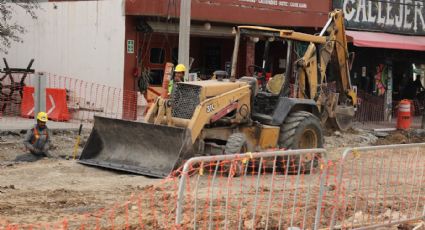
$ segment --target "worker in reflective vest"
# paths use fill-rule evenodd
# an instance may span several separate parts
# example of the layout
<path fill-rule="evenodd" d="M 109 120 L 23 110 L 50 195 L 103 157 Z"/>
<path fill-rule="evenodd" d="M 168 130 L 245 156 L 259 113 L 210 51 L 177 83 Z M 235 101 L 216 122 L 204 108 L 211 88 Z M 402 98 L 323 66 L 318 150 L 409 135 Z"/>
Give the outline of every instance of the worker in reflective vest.
<path fill-rule="evenodd" d="M 174 75 L 173 79 L 169 82 L 168 89 L 168 95 L 172 95 L 171 94 L 174 88 L 174 83 L 177 82 L 183 82 L 184 80 L 184 76 L 186 71 L 186 67 L 182 64 L 178 64 L 175 69 L 174 71 Z"/>
<path fill-rule="evenodd" d="M 48 151 L 49 150 L 50 138 L 50 132 L 46 124 L 48 120 L 48 115 L 44 112 L 39 112 L 37 116 L 37 123 L 33 128 L 28 131 L 25 137 L 24 144 L 27 150 L 32 154 L 38 157 L 50 157 L 50 155 Z"/>

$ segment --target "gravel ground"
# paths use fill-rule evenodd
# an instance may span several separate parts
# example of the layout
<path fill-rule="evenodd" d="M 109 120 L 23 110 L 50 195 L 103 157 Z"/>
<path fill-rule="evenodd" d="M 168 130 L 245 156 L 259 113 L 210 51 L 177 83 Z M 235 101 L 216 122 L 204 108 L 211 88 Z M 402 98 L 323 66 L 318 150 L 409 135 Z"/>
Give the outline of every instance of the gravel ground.
<path fill-rule="evenodd" d="M 146 186 L 156 185 L 164 181 L 147 177 L 123 173 L 85 166 L 70 160 L 64 160 L 65 156 L 72 154 L 76 138 L 75 131 L 58 130 L 53 132 L 51 153 L 54 158 L 47 158 L 34 162 L 14 162 L 16 157 L 25 153 L 22 143 L 24 132 L 11 131 L 0 131 L 0 225 L 7 223 L 28 223 L 51 222 L 80 213 L 93 212 L 102 208 L 109 207 L 117 203 L 123 204 L 133 194 L 139 194 L 145 191 Z M 352 130 L 346 133 L 334 132 L 328 132 L 325 136 L 325 147 L 329 149 L 332 156 L 336 159 L 345 147 L 364 146 L 378 144 L 392 144 L 416 142 L 425 142 L 421 132 L 392 132 L 387 136 L 378 138 L 373 132 L 367 132 L 363 130 Z M 86 129 L 82 134 L 82 139 L 77 152 L 80 153 L 90 131 Z M 175 186 L 172 186 L 165 192 L 171 192 L 175 190 Z M 173 213 L 172 207 L 169 212 Z"/>

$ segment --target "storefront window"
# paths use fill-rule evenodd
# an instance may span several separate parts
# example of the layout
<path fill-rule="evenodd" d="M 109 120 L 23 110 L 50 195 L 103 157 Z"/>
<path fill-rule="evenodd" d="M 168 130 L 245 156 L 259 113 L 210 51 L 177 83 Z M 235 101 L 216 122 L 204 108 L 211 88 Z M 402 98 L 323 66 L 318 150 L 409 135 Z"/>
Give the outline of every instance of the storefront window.
<path fill-rule="evenodd" d="M 165 60 L 165 50 L 162 48 L 151 48 L 150 53 L 150 63 L 155 64 L 163 64 Z"/>
<path fill-rule="evenodd" d="M 174 65 L 178 64 L 178 48 L 173 48 L 172 51 L 172 61 Z"/>
<path fill-rule="evenodd" d="M 221 47 L 217 46 L 211 46 L 206 48 L 204 60 L 205 60 L 204 65 L 205 63 L 207 73 L 212 73 L 217 70 L 220 70 L 221 68 Z"/>

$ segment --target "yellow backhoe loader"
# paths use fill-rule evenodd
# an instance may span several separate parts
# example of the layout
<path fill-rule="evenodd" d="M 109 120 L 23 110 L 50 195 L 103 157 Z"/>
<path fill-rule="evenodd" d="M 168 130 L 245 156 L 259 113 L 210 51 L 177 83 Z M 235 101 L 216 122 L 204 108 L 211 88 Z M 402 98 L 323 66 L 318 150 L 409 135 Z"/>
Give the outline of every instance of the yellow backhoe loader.
<path fill-rule="evenodd" d="M 184 160 L 197 155 L 232 154 L 276 148 L 294 149 L 323 147 L 322 127 L 329 123 L 343 130 L 349 128 L 355 112 L 356 102 L 356 95 L 351 86 L 349 74 L 347 45 L 342 11 L 336 10 L 329 14 L 329 19 L 320 34 L 313 35 L 287 30 L 249 26 L 240 26 L 235 29 L 235 41 L 230 78 L 217 78 L 213 80 L 176 83 L 169 99 L 159 97 L 150 109 L 142 123 L 100 117 L 96 117 L 93 130 L 79 160 L 81 163 L 137 173 L 157 177 L 165 177 Z M 258 71 L 263 73 L 239 77 L 235 76 L 241 39 L 254 39 L 264 42 L 264 59 Z M 266 83 L 265 78 L 268 66 L 272 61 L 268 58 L 270 50 L 275 44 L 283 46 L 286 51 L 281 54 L 286 61 L 285 73 L 276 72 L 276 76 Z M 331 77 L 336 83 L 335 90 L 324 90 Z M 299 167 L 310 168 L 312 159 L 304 159 Z M 301 54 L 299 49 L 295 50 L 295 45 L 306 44 L 306 48 Z"/>

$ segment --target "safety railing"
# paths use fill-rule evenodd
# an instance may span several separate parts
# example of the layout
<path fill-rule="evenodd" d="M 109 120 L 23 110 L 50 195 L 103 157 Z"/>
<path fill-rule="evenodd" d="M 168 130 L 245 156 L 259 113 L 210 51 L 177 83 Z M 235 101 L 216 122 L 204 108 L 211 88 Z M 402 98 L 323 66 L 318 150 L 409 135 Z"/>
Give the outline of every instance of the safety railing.
<path fill-rule="evenodd" d="M 238 155 L 225 155 L 193 158 L 186 162 L 183 168 L 179 186 L 176 215 L 176 225 L 184 229 L 284 229 L 295 226 L 305 229 L 318 228 L 322 207 L 322 200 L 325 196 L 323 186 L 326 179 L 326 152 L 323 148 L 313 150 L 298 150 L 276 151 Z"/>
<path fill-rule="evenodd" d="M 379 227 L 391 226 L 425 218 L 425 143 L 420 144 L 397 145 L 354 148 L 345 150 L 340 161 L 339 166 L 337 192 L 337 205 L 333 211 L 330 224 L 331 228 L 344 229 L 350 229 L 354 228 L 363 229 L 371 229 Z"/>
<path fill-rule="evenodd" d="M 71 119 L 63 119 L 63 121 L 80 122 L 92 122 L 95 115 L 112 118 L 134 120 L 142 120 L 148 104 L 159 94 L 150 92 L 154 90 L 149 90 L 144 96 L 140 92 L 129 90 L 124 90 L 120 88 L 108 86 L 100 83 L 90 82 L 70 77 L 56 75 L 51 73 L 44 73 L 45 83 L 45 88 L 52 88 L 66 91 L 64 98 L 47 97 L 47 110 L 52 108 L 52 104 L 58 108 L 66 108 L 67 117 Z M 0 122 L 8 123 L 27 118 L 28 109 L 24 109 L 25 105 L 33 103 L 31 93 L 24 93 L 26 87 L 34 87 L 38 73 L 28 75 L 23 82 L 22 85 L 16 86 L 6 79 L 0 83 L 0 118 Z M 12 79 L 19 80 L 19 76 L 12 76 Z M 148 96 L 148 101 L 145 100 Z"/>
<path fill-rule="evenodd" d="M 339 157 L 329 156 L 324 149 L 273 151 L 268 152 L 212 156 L 191 158 L 168 178 L 155 185 L 135 188 L 129 188 L 131 195 L 124 200 L 119 199 L 103 208 L 99 208 L 99 204 L 80 203 L 86 213 L 72 213 L 79 205 L 67 209 L 61 197 L 57 205 L 49 208 L 57 208 L 55 216 L 59 221 L 44 223 L 32 223 L 24 220 L 22 215 L 11 216 L 7 222 L 0 218 L 0 229 L 176 229 L 289 229 L 367 229 L 404 224 L 416 224 L 425 218 L 425 143 L 419 144 L 380 146 L 348 149 Z M 41 219 L 52 219 L 51 216 L 44 218 L 42 209 L 37 209 Z M 73 195 L 67 193 L 71 204 Z"/>

